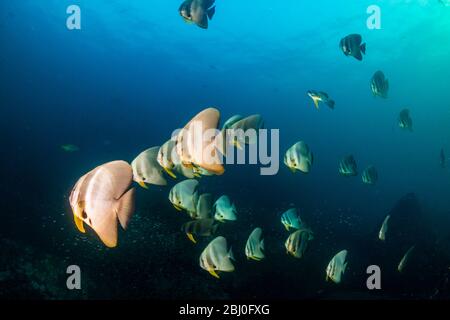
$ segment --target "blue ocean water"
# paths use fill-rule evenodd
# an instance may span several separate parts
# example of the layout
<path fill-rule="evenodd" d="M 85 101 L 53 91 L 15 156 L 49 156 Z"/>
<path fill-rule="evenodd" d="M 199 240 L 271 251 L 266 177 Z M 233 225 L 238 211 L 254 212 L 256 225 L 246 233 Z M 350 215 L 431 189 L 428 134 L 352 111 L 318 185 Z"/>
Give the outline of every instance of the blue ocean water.
<path fill-rule="evenodd" d="M 448 267 L 449 251 L 438 249 L 439 239 L 449 239 L 450 173 L 439 166 L 439 151 L 444 148 L 450 156 L 450 61 L 450 9 L 437 0 L 407 1 L 268 1 L 216 0 L 216 13 L 207 30 L 184 23 L 177 11 L 181 1 L 29 0 L 3 0 L 0 4 L 0 35 L 3 45 L 0 53 L 2 166 L 5 172 L 0 187 L 6 201 L 1 228 L 3 237 L 37 250 L 36 258 L 49 253 L 60 264 L 74 263 L 81 265 L 93 282 L 87 297 L 129 298 L 138 297 L 170 298 L 245 297 L 310 297 L 329 290 L 339 296 L 351 295 L 365 297 L 365 266 L 374 263 L 396 265 L 409 246 L 391 242 L 392 255 L 370 253 L 376 246 L 376 234 L 385 216 L 405 194 L 415 193 L 426 223 L 414 226 L 413 230 L 427 229 L 435 237 L 433 257 L 421 256 L 429 278 L 419 269 L 408 276 L 423 281 L 413 288 L 392 272 L 386 296 L 430 296 L 443 269 Z M 235 272 L 219 283 L 198 267 L 198 256 L 207 242 L 193 247 L 179 230 L 185 220 L 167 202 L 168 188 L 153 187 L 150 191 L 138 190 L 136 216 L 129 231 L 120 235 L 121 246 L 113 250 L 104 249 L 94 234 L 81 235 L 75 230 L 67 197 L 78 178 L 96 166 L 117 159 L 130 161 L 144 149 L 164 143 L 172 132 L 202 110 L 213 105 L 221 111 L 223 121 L 235 114 L 262 114 L 266 128 L 280 130 L 280 156 L 299 139 L 306 141 L 314 154 L 314 164 L 310 175 L 292 174 L 282 163 L 276 176 L 260 176 L 258 166 L 229 166 L 224 176 L 203 178 L 202 188 L 216 195 L 227 194 L 234 199 L 240 213 L 240 222 L 225 227 L 241 259 Z M 312 257 L 298 261 L 285 255 L 284 242 L 287 235 L 280 224 L 279 214 L 294 205 L 317 234 L 309 249 Z M 268 253 L 272 252 L 276 263 L 268 259 L 259 267 L 244 264 L 243 247 L 250 230 L 262 225 L 268 234 Z M 335 253 L 346 247 L 354 261 L 348 282 L 339 287 L 324 282 L 326 264 Z M 380 181 L 373 187 L 363 185 L 360 178 L 343 178 L 337 172 L 339 160 L 347 154 L 354 154 L 360 172 L 370 164 L 377 168 Z M 351 33 L 360 33 L 367 44 L 367 52 L 362 62 L 343 55 L 338 46 L 340 39 Z M 376 70 L 383 70 L 390 83 L 389 99 L 374 98 L 370 90 L 370 78 Z M 317 111 L 307 94 L 308 90 L 325 90 L 336 102 L 335 111 L 323 106 Z M 73 3 L 81 7 L 82 29 L 69 31 L 66 27 L 66 8 Z M 369 30 L 366 25 L 368 6 L 377 4 L 382 10 L 380 30 Z M 413 133 L 402 131 L 397 124 L 398 114 L 404 107 L 410 110 L 414 125 Z M 65 144 L 74 144 L 80 148 L 79 152 L 65 153 L 59 147 Z M 118 282 L 113 291 L 104 284 L 112 277 Z M 256 289 L 266 282 L 274 289 L 263 293 Z M 180 283 L 186 283 L 176 294 L 172 290 Z M 198 290 L 191 289 L 194 281 L 201 284 Z M 13 291 L 13 280 L 4 292 Z M 259 283 L 252 290 L 247 283 Z"/>

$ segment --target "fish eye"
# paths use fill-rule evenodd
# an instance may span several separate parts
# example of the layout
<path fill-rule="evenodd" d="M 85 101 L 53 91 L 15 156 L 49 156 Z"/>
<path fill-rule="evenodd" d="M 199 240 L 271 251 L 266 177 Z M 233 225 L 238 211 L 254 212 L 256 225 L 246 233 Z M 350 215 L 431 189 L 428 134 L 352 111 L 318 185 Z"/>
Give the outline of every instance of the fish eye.
<path fill-rule="evenodd" d="M 146 181 L 146 178 L 144 177 L 141 179 L 144 181 Z"/>

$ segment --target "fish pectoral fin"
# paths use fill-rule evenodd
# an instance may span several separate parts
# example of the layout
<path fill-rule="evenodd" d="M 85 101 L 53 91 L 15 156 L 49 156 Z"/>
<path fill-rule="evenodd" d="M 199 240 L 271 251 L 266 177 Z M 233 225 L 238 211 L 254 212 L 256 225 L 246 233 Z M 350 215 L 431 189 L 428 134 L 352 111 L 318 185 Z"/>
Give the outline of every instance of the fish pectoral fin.
<path fill-rule="evenodd" d="M 190 240 L 195 244 L 197 243 L 192 233 L 187 233 L 187 236 L 189 239 Z"/>
<path fill-rule="evenodd" d="M 292 173 L 296 173 L 296 169 L 291 167 L 289 167 L 289 168 Z"/>
<path fill-rule="evenodd" d="M 165 167 L 163 168 L 168 175 L 175 179 L 177 179 L 176 175 L 169 169 Z"/>
<path fill-rule="evenodd" d="M 142 188 L 147 189 L 148 189 L 148 186 L 144 183 L 146 182 L 140 181 L 138 181 L 138 183 Z"/>
<path fill-rule="evenodd" d="M 285 228 L 288 232 L 289 230 L 290 229 L 288 225 L 284 225 Z"/>
<path fill-rule="evenodd" d="M 259 261 L 262 260 L 258 258 L 253 256 L 250 256 L 249 258 L 255 261 Z"/>
<path fill-rule="evenodd" d="M 85 233 L 86 232 L 84 226 L 83 220 L 80 218 L 74 213 L 74 218 L 75 224 L 77 228 L 81 233 Z"/>
<path fill-rule="evenodd" d="M 218 279 L 220 279 L 220 277 L 216 272 L 215 270 L 211 268 L 212 269 L 208 269 L 208 272 L 214 277 Z"/>
<path fill-rule="evenodd" d="M 173 203 L 174 208 L 178 211 L 182 211 L 183 209 L 180 207 L 174 204 Z"/>
<path fill-rule="evenodd" d="M 319 110 L 319 99 L 317 98 L 312 98 L 315 106 L 317 110 L 318 108 Z"/>

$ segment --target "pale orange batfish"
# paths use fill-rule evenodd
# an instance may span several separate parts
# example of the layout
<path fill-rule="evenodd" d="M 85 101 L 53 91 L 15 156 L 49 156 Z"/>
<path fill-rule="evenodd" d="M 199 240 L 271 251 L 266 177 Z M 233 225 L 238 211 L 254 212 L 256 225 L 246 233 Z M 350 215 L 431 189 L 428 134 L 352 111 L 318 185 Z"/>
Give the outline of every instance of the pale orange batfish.
<path fill-rule="evenodd" d="M 217 151 L 216 141 L 216 137 L 219 132 L 217 130 L 220 119 L 220 112 L 214 108 L 208 108 L 198 114 L 181 130 L 177 137 L 176 145 L 177 147 L 177 153 L 183 165 L 188 166 L 200 167 L 213 174 L 220 175 L 224 173 L 224 168 L 223 163 Z"/>
<path fill-rule="evenodd" d="M 117 219 L 125 230 L 134 211 L 134 199 L 135 189 L 130 187 L 133 180 L 133 172 L 131 167 L 126 161 L 114 161 L 102 165 L 94 169 L 79 179 L 72 191 L 69 200 L 74 216 L 75 224 L 80 232 L 85 233 L 84 223 L 90 226 L 97 234 L 103 243 L 108 247 L 116 247 L 118 238 Z"/>

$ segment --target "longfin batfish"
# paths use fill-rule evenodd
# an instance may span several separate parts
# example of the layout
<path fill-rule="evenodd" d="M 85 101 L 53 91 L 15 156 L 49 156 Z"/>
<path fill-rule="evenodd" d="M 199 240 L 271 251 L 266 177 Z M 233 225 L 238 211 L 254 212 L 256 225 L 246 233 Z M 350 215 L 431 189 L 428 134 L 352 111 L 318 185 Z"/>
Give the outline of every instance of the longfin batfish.
<path fill-rule="evenodd" d="M 222 175 L 224 172 L 223 162 L 217 149 L 216 140 L 216 136 L 220 133 L 217 129 L 220 118 L 220 112 L 214 108 L 208 108 L 196 115 L 178 134 L 176 142 L 176 151 L 182 164 L 189 167 L 196 166 L 200 167 L 211 173 L 218 175 Z"/>
<path fill-rule="evenodd" d="M 117 245 L 118 235 L 117 227 L 118 221 L 125 230 L 134 211 L 134 197 L 135 189 L 130 187 L 132 182 L 133 174 L 131 166 L 124 161 L 113 161 L 100 166 L 94 169 L 79 179 L 72 191 L 69 200 L 74 216 L 76 226 L 79 231 L 84 232 L 84 223 L 88 225 L 95 231 L 102 241 L 108 247 L 114 247 Z"/>

